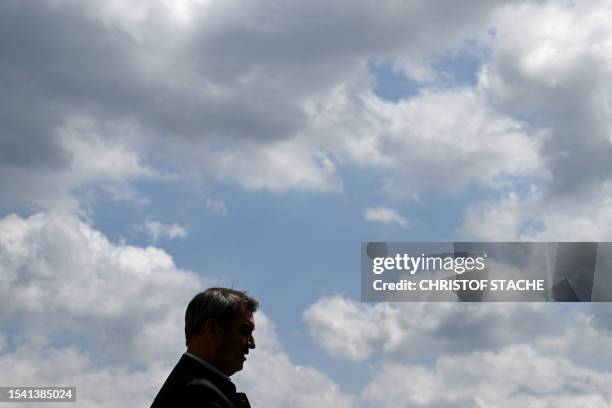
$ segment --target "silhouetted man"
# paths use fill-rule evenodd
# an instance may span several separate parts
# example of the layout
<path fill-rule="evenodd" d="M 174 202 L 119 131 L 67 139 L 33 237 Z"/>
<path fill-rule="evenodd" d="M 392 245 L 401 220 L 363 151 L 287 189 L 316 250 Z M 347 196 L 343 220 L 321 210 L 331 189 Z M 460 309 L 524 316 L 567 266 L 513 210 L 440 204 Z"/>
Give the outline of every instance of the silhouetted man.
<path fill-rule="evenodd" d="M 253 333 L 256 325 L 252 314 L 258 309 L 258 302 L 244 293 L 236 290 L 224 288 L 210 288 L 194 297 L 188 305 L 185 316 L 185 330 L 187 349 L 161 388 L 153 403 L 151 408 L 182 407 L 232 408 L 251 407 L 245 394 L 237 392 L 229 376 L 242 369 L 249 350 L 255 348 Z"/>

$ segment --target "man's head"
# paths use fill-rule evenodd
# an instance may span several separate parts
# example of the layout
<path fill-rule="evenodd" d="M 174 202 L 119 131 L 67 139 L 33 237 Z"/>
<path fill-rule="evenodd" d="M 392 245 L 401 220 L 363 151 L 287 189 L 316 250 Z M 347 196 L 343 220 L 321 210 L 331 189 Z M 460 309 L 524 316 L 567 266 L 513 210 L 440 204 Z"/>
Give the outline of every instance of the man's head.
<path fill-rule="evenodd" d="M 188 351 L 203 358 L 228 375 L 231 375 L 237 371 L 241 370 L 249 350 L 255 348 L 255 341 L 252 333 L 255 328 L 253 313 L 258 309 L 258 302 L 241 291 L 225 288 L 210 288 L 194 297 L 188 305 L 185 316 L 185 332 Z"/>

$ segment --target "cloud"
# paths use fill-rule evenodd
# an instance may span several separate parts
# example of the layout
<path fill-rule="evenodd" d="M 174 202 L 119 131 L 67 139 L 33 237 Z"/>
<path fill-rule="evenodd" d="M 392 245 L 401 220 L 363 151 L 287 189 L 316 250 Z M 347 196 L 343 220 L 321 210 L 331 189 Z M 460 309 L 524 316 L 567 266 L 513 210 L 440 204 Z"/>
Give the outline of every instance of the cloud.
<path fill-rule="evenodd" d="M 604 22 L 612 10 L 611 3 L 596 1 L 570 5 L 559 3 L 527 3 L 498 10 L 492 20 L 497 32 L 492 45 L 496 54 L 482 69 L 478 83 L 490 106 L 502 113 L 521 118 L 543 134 L 538 152 L 547 174 L 539 182 L 527 185 L 512 185 L 501 197 L 472 204 L 467 208 L 463 225 L 463 235 L 471 239 L 552 241 L 559 240 L 610 240 L 611 215 L 608 209 L 611 197 L 612 169 L 612 141 L 610 137 L 610 103 L 612 67 L 609 55 L 612 48 L 612 31 Z"/>
<path fill-rule="evenodd" d="M 364 214 L 366 221 L 377 222 L 385 224 L 397 224 L 401 226 L 407 226 L 408 224 L 405 218 L 400 215 L 394 210 L 389 208 L 383 207 L 376 207 L 374 208 L 367 208 Z"/>
<path fill-rule="evenodd" d="M 544 162 L 551 173 L 550 192 L 555 195 L 571 195 L 598 187 L 599 183 L 611 179 L 612 167 L 608 159 L 612 152 L 609 134 L 609 104 L 607 100 L 611 90 L 610 83 L 612 68 L 610 57 L 612 30 L 606 25 L 604 16 L 609 15 L 612 10 L 609 2 L 578 3 L 575 7 L 560 3 L 527 3 L 499 10 L 493 20 L 498 34 L 494 43 L 496 55 L 482 72 L 480 83 L 492 104 L 502 111 L 531 118 L 533 123 L 550 132 L 541 149 Z"/>
<path fill-rule="evenodd" d="M 187 236 L 187 232 L 186 228 L 176 223 L 169 224 L 165 224 L 155 221 L 147 221 L 144 225 L 145 230 L 149 235 L 153 242 L 157 242 L 160 239 L 166 239 L 171 240 L 179 238 L 184 238 Z"/>
<path fill-rule="evenodd" d="M 190 271 L 177 268 L 169 255 L 161 249 L 112 243 L 101 233 L 72 215 L 53 213 L 41 213 L 25 218 L 13 214 L 0 219 L 0 268 L 3 274 L 0 284 L 0 363 L 4 368 L 0 374 L 0 383 L 22 385 L 54 384 L 76 386 L 78 405 L 90 407 L 113 407 L 127 405 L 147 406 L 184 350 L 183 318 L 185 306 L 193 295 L 213 283 L 216 277 L 204 278 Z M 351 397 L 343 393 L 329 377 L 314 368 L 294 365 L 281 346 L 272 323 L 262 311 L 256 314 L 258 348 L 250 354 L 250 370 L 237 380 L 238 386 L 248 391 L 254 404 L 274 407 L 295 406 L 351 406 Z"/>
<path fill-rule="evenodd" d="M 385 181 L 384 191 L 393 197 L 418 196 L 420 192 L 425 191 L 447 194 L 453 194 L 463 191 L 472 183 L 493 191 L 506 187 L 513 179 L 540 178 L 545 170 L 541 165 L 538 151 L 543 135 L 524 123 L 491 109 L 483 95 L 477 90 L 465 88 L 426 91 L 419 95 L 397 103 L 384 102 L 373 95 L 353 95 L 347 90 L 334 95 L 320 111 L 333 110 L 327 106 L 342 106 L 335 115 L 320 124 L 327 132 L 337 134 L 336 138 L 329 141 L 332 150 L 365 168 L 381 172 Z"/>
<path fill-rule="evenodd" d="M 91 185 L 109 192 L 113 197 L 147 203 L 135 183 L 141 179 L 166 181 L 170 176 L 214 179 L 236 184 L 248 190 L 343 192 L 342 170 L 354 166 L 377 171 L 388 194 L 417 197 L 426 189 L 456 194 L 473 185 L 495 193 L 518 194 L 525 183 L 532 183 L 541 191 L 542 209 L 555 208 L 554 200 L 576 200 L 573 190 L 596 198 L 612 175 L 609 113 L 611 34 L 605 18 L 611 11 L 608 3 L 596 1 L 571 6 L 547 2 L 476 2 L 455 7 L 439 1 L 406 4 L 354 2 L 343 10 L 322 2 L 280 5 L 264 0 L 255 4 L 152 1 L 137 7 L 120 0 L 109 2 L 3 2 L 0 16 L 1 37 L 16 41 L 5 46 L 0 116 L 4 124 L 0 139 L 0 184 L 3 188 L 2 205 L 73 209 L 87 204 L 83 192 Z M 376 62 L 387 63 L 419 84 L 419 94 L 396 104 L 381 100 L 372 91 L 375 82 L 367 68 Z M 445 76 L 450 67 L 437 67 L 430 62 L 464 49 L 467 43 L 479 54 L 478 83 L 458 84 L 430 79 Z M 301 24 L 288 23 L 295 14 L 302 17 Z"/>
<path fill-rule="evenodd" d="M 609 369 L 612 356 L 607 345 L 612 339 L 607 319 L 609 314 L 602 305 L 583 305 L 571 308 L 561 305 L 534 303 L 463 304 L 459 303 L 383 303 L 368 305 L 339 297 L 332 297 L 319 300 L 304 312 L 311 336 L 332 357 L 356 363 L 366 361 L 372 377 L 359 396 L 360 406 L 390 406 L 400 400 L 411 406 L 427 407 L 440 406 L 458 407 L 519 406 L 607 406 L 610 397 L 608 384 L 612 381 L 612 374 Z"/>
<path fill-rule="evenodd" d="M 244 370 L 236 374 L 236 381 L 243 385 L 251 402 L 252 406 L 292 407 L 303 408 L 315 406 L 328 407 L 355 407 L 354 397 L 343 393 L 335 382 L 322 372 L 311 367 L 295 365 L 283 350 L 275 332 L 275 328 L 271 320 L 259 312 L 256 318 L 257 329 L 255 333 L 257 348 L 250 354 Z"/>
<path fill-rule="evenodd" d="M 351 361 L 360 361 L 366 359 L 380 347 L 385 348 L 393 347 L 399 339 L 395 334 L 401 334 L 397 329 L 394 318 L 398 311 L 384 303 L 371 308 L 340 297 L 321 299 L 304 312 L 304 319 L 308 323 L 310 333 L 320 346 L 333 356 Z"/>
<path fill-rule="evenodd" d="M 181 324 L 184 304 L 194 293 L 194 288 L 205 287 L 207 281 L 192 272 L 178 269 L 169 255 L 160 249 L 152 247 L 142 248 L 111 243 L 99 232 L 70 215 L 38 214 L 27 218 L 11 215 L 0 220 L 0 257 L 3 269 L 3 281 L 0 287 L 2 311 L 0 315 L 20 337 L 9 339 L 18 343 L 43 335 L 47 347 L 62 339 L 78 338 L 81 345 L 88 350 L 94 350 L 95 363 L 136 365 L 172 356 L 183 344 Z M 158 337 L 159 332 L 176 333 Z"/>
<path fill-rule="evenodd" d="M 467 207 L 461 230 L 462 235 L 468 239 L 501 241 L 505 240 L 536 241 L 607 241 L 611 240 L 612 216 L 611 206 L 612 200 L 612 182 L 607 182 L 600 185 L 600 190 L 569 197 L 551 197 L 540 188 L 534 188 L 526 194 L 521 195 L 511 192 L 497 200 L 492 199 L 473 203 Z"/>
<path fill-rule="evenodd" d="M 136 183 L 197 174 L 196 180 L 214 179 L 236 184 L 247 190 L 341 192 L 345 188 L 341 175 L 356 166 L 381 176 L 387 194 L 416 197 L 424 190 L 456 194 L 475 185 L 494 195 L 468 205 L 463 224 L 463 236 L 491 240 L 608 240 L 612 230 L 610 108 L 611 40 L 609 2 L 441 2 L 307 2 L 301 3 L 152 1 L 137 5 L 120 0 L 106 2 L 8 1 L 0 3 L 0 35 L 4 42 L 0 78 L 0 185 L 3 191 L 0 206 L 76 210 L 86 204 L 86 188 L 94 186 L 118 198 L 146 202 Z M 144 379 L 161 382 L 181 345 L 179 321 L 192 288 L 205 284 L 195 273 L 178 269 L 168 254 L 158 248 L 117 245 L 75 217 L 50 212 L 27 218 L 8 216 L 0 221 L 0 316 L 7 329 L 0 342 L 5 379 L 78 381 L 86 404 L 145 405 L 155 388 Z M 568 358 L 600 359 L 608 339 L 605 313 L 573 318 L 539 305 L 498 306 L 482 309 L 452 305 L 361 305 L 338 297 L 318 300 L 304 315 L 318 344 L 335 356 L 357 362 L 380 353 L 401 359 L 444 352 L 441 359 L 463 374 L 469 362 L 459 357 L 481 347 L 474 360 L 513 370 L 503 359 L 508 356 L 558 368 L 550 355 L 532 355 L 525 342 L 549 344 Z M 282 390 L 300 389 L 293 397 L 264 395 L 254 373 L 247 377 L 256 401 L 273 405 L 344 405 L 354 403 L 325 374 L 311 368 L 295 366 L 278 345 L 261 364 Z M 431 59 L 461 47 L 468 38 L 484 53 L 476 84 L 439 83 Z M 383 102 L 373 92 L 369 64 L 387 63 L 419 84 L 419 94 L 398 103 Z M 601 401 L 592 387 L 602 376 L 574 361 L 561 366 L 588 378 L 582 397 L 563 393 L 573 405 L 597 406 Z M 406 368 L 395 372 L 420 378 L 428 388 L 454 387 L 436 368 Z M 516 406 L 536 405 L 526 394 L 536 391 L 517 378 L 517 392 L 498 391 Z M 447 405 L 451 402 L 429 395 L 414 403 Z M 489 402 L 457 396 L 457 404 L 480 406 Z M 476 376 L 474 381 L 496 388 L 495 380 Z M 158 224 L 155 236 L 161 239 L 171 226 Z M 541 399 L 551 406 L 564 404 L 548 395 Z M 144 384 L 142 389 L 127 390 L 131 381 Z M 558 320 L 568 319 L 567 330 L 558 329 Z M 364 397 L 374 402 L 381 394 L 373 391 Z M 561 384 L 580 381 L 563 374 Z M 54 373 L 64 359 L 67 368 Z"/>
<path fill-rule="evenodd" d="M 134 128 L 128 123 L 114 123 L 101 124 L 84 117 L 73 117 L 69 118 L 49 136 L 49 140 L 53 140 L 65 160 L 50 168 L 40 166 L 40 161 L 34 164 L 0 161 L 0 167 L 4 168 L 0 175 L 0 183 L 7 191 L 2 200 L 3 204 L 77 212 L 80 204 L 87 204 L 86 198 L 78 196 L 79 189 L 94 185 L 99 189 L 107 191 L 116 199 L 127 199 L 140 204 L 147 201 L 132 187 L 131 183 L 138 180 L 157 179 L 164 178 L 154 170 L 139 151 L 137 141 L 125 136 L 135 132 Z M 30 142 L 26 139 L 17 145 L 26 145 Z"/>
<path fill-rule="evenodd" d="M 3 276 L 0 292 L 0 324 L 6 337 L 6 346 L 0 352 L 0 360 L 4 368 L 0 380 L 3 384 L 35 385 L 52 384 L 77 386 L 79 405 L 109 407 L 131 403 L 138 405 L 148 404 L 184 345 L 182 325 L 184 306 L 196 289 L 205 287 L 207 281 L 192 272 L 177 268 L 169 255 L 157 248 L 113 244 L 103 235 L 72 215 L 41 213 L 26 218 L 12 215 L 0 219 L 0 266 Z"/>
<path fill-rule="evenodd" d="M 318 300 L 303 313 L 312 338 L 333 357 L 355 362 L 363 361 L 377 354 L 383 354 L 408 360 L 427 355 L 463 353 L 472 350 L 496 350 L 506 345 L 532 341 L 541 335 L 560 334 L 564 329 L 555 325 L 553 308 L 538 303 L 490 304 L 486 306 L 451 303 L 381 303 L 371 306 L 340 297 L 331 297 Z"/>
<path fill-rule="evenodd" d="M 211 198 L 207 198 L 206 203 L 206 208 L 217 215 L 224 216 L 228 214 L 228 210 L 226 204 L 221 200 L 215 200 Z"/>
<path fill-rule="evenodd" d="M 7 43 L 0 72 L 3 78 L 0 117 L 4 124 L 0 139 L 0 184 L 10 205 L 30 205 L 36 207 L 78 207 L 79 193 L 87 186 L 105 187 L 117 197 L 131 198 L 138 195 L 125 193 L 134 182 L 143 178 L 164 179 L 167 169 L 182 175 L 194 174 L 233 183 L 250 190 L 336 192 L 343 188 L 337 169 L 347 155 L 330 141 L 340 139 L 330 125 L 319 126 L 322 112 L 318 110 L 338 88 L 353 87 L 358 98 L 371 93 L 372 82 L 366 69 L 369 60 L 394 59 L 409 63 L 442 48 L 450 48 L 481 31 L 497 3 L 478 1 L 457 7 L 439 2 L 409 4 L 350 2 L 350 7 L 336 7 L 322 1 L 282 5 L 266 0 L 254 4 L 152 1 L 138 7 L 121 0 L 109 2 L 7 1 L 1 5 L 0 34 L 13 42 Z M 332 119 L 356 113 L 337 106 L 329 112 Z M 296 25 L 294 15 L 302 16 Z"/>
<path fill-rule="evenodd" d="M 294 189 L 315 192 L 333 192 L 340 191 L 342 187 L 341 181 L 335 173 L 335 165 L 325 152 L 312 149 L 309 145 L 295 141 L 285 141 L 268 144 L 245 144 L 236 148 L 231 148 L 221 152 L 216 151 L 210 156 L 211 170 L 216 173 L 221 180 L 237 183 L 248 190 L 266 190 L 278 192 Z"/>
<path fill-rule="evenodd" d="M 476 352 L 468 355 L 440 357 L 433 368 L 421 366 L 388 363 L 383 365 L 363 393 L 363 397 L 369 406 L 395 406 L 398 400 L 406 401 L 410 406 L 427 407 L 470 407 L 477 408 L 493 406 L 499 407 L 532 406 L 550 407 L 565 406 L 580 407 L 578 406 L 607 407 L 611 397 L 609 389 L 612 384 L 612 377 L 610 373 L 577 366 L 565 358 L 543 356 L 528 346 L 511 346 L 496 352 Z"/>
<path fill-rule="evenodd" d="M 90 355 L 73 347 L 49 348 L 37 349 L 30 345 L 25 345 L 12 353 L 0 354 L 0 364 L 9 368 L 0 373 L 0 381 L 4 384 L 27 386 L 53 385 L 62 386 L 75 386 L 77 402 L 58 406 L 107 407 L 114 407 L 128 405 L 147 406 L 152 402 L 152 396 L 157 391 L 156 386 L 164 381 L 170 367 L 154 364 L 143 370 L 131 370 L 124 367 L 101 367 L 91 361 Z M 41 405 L 24 403 L 25 407 L 33 407 Z"/>

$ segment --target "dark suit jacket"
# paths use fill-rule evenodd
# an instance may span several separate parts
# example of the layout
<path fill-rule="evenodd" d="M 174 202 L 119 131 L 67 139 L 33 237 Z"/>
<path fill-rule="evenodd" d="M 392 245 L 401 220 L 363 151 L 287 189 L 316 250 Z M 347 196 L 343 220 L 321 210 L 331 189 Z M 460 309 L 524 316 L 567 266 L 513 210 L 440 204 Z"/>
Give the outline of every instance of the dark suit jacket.
<path fill-rule="evenodd" d="M 212 408 L 251 408 L 245 394 L 236 392 L 235 386 L 230 380 L 219 375 L 189 356 L 183 355 L 172 371 L 155 398 L 151 408 L 187 408 L 191 407 Z"/>

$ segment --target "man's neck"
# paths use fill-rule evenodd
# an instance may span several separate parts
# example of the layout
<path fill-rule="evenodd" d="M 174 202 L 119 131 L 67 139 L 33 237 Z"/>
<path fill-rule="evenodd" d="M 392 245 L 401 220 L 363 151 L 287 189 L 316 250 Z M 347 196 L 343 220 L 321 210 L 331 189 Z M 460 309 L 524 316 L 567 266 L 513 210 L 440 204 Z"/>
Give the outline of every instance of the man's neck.
<path fill-rule="evenodd" d="M 188 348 L 185 354 L 199 362 L 206 367 L 212 371 L 225 379 L 230 380 L 228 375 L 223 372 L 222 370 L 217 367 L 207 358 L 201 354 L 197 354 Z"/>

